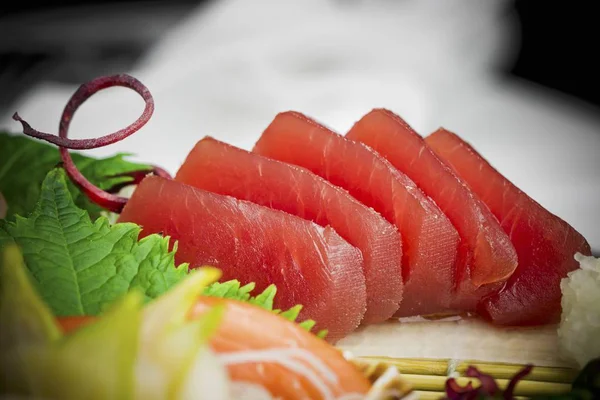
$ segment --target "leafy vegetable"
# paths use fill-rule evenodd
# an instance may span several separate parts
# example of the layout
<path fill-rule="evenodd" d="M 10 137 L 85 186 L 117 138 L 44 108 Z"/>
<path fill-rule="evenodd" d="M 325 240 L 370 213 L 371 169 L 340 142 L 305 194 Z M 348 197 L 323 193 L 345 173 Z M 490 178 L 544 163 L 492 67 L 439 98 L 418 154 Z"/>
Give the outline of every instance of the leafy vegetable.
<path fill-rule="evenodd" d="M 586 392 L 588 393 L 588 398 L 600 398 L 600 358 L 596 358 L 588 363 L 580 373 L 573 383 L 573 393 L 577 393 L 582 394 Z"/>
<path fill-rule="evenodd" d="M 22 258 L 16 246 L 10 244 L 3 251 L 0 269 L 1 284 L 0 301 L 2 327 L 0 345 L 2 394 L 21 395 L 32 395 L 38 398 L 65 399 L 80 399 L 131 398 L 133 394 L 134 369 L 140 319 L 141 296 L 135 291 L 123 299 L 113 307 L 96 323 L 79 331 L 65 339 L 61 335 L 48 308 L 44 304 L 30 284 Z"/>
<path fill-rule="evenodd" d="M 0 331 L 0 345 L 10 348 L 16 346 L 21 342 L 32 344 L 45 344 L 61 337 L 60 330 L 47 306 L 41 300 L 29 282 L 21 253 L 15 245 L 9 245 L 0 252 L 0 326 L 4 327 Z"/>
<path fill-rule="evenodd" d="M 222 283 L 216 282 L 206 288 L 203 294 L 209 296 L 231 299 L 251 303 L 269 311 L 272 311 L 292 322 L 296 322 L 303 305 L 297 305 L 285 311 L 277 310 L 273 310 L 273 302 L 277 292 L 276 286 L 272 284 L 256 296 L 252 296 L 251 293 L 255 288 L 255 283 L 250 283 L 242 286 L 238 280 L 231 280 Z M 306 320 L 298 324 L 309 332 L 313 328 L 316 322 L 312 320 Z M 328 330 L 321 330 L 315 334 L 322 339 L 326 336 Z"/>
<path fill-rule="evenodd" d="M 159 299 L 142 309 L 143 296 L 136 289 L 121 298 L 91 324 L 67 336 L 62 336 L 49 310 L 43 303 L 32 286 L 18 248 L 11 244 L 0 250 L 0 304 L 2 328 L 0 333 L 0 395 L 53 399 L 124 399 L 143 398 L 148 400 L 169 398 L 176 399 L 207 397 L 218 399 L 223 398 L 229 393 L 229 382 L 224 367 L 213 358 L 206 346 L 207 341 L 218 325 L 221 313 L 220 309 L 213 309 L 198 319 L 189 322 L 185 317 L 198 293 L 219 276 L 219 272 L 211 268 L 200 268 Z"/>
<path fill-rule="evenodd" d="M 106 306 L 133 288 L 139 288 L 147 299 L 154 298 L 163 293 L 186 276 L 188 269 L 187 263 L 175 268 L 174 259 L 175 248 L 169 253 L 169 238 L 154 234 L 137 241 L 141 229 L 137 224 L 121 223 L 110 226 L 107 219 L 102 216 L 92 223 L 87 212 L 78 208 L 73 201 L 62 169 L 58 168 L 49 172 L 41 187 L 40 198 L 32 214 L 26 218 L 17 216 L 14 222 L 0 221 L 0 244 L 14 242 L 22 249 L 27 267 L 41 296 L 57 316 L 96 315 Z"/>
<path fill-rule="evenodd" d="M 3 218 L 5 218 L 7 213 L 7 205 L 5 200 L 1 192 L 0 193 L 0 219 Z"/>
<path fill-rule="evenodd" d="M 562 395 L 541 397 L 536 397 L 535 400 L 591 400 L 600 398 L 600 358 L 595 359 L 588 362 L 588 363 L 579 374 L 573 383 L 571 392 Z"/>
<path fill-rule="evenodd" d="M 251 283 L 241 286 L 241 283 L 237 280 L 232 280 L 222 283 L 216 282 L 205 289 L 204 294 L 208 296 L 230 299 L 251 303 L 271 311 L 273 307 L 273 301 L 276 293 L 276 289 L 274 285 L 271 285 L 260 294 L 257 296 L 252 296 L 250 293 L 255 289 L 255 283 Z"/>
<path fill-rule="evenodd" d="M 0 191 L 4 197 L 8 207 L 7 219 L 17 215 L 26 215 L 32 211 L 40 194 L 41 184 L 48 172 L 61 162 L 60 154 L 56 147 L 21 136 L 16 136 L 0 132 L 0 187 Z M 125 175 L 132 172 L 152 169 L 148 165 L 133 163 L 123 159 L 129 154 L 120 154 L 104 159 L 97 159 L 73 153 L 72 157 L 79 170 L 95 185 L 106 190 L 132 181 L 132 177 Z M 102 210 L 99 206 L 89 201 L 72 182 L 68 181 L 68 188 L 77 205 L 89 212 L 92 219 L 96 219 Z"/>

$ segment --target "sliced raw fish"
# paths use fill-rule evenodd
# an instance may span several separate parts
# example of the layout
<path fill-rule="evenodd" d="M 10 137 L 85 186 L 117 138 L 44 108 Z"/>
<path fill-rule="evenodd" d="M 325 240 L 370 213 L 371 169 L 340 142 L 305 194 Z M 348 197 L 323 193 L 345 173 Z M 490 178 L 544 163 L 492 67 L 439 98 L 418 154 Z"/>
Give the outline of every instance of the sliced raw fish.
<path fill-rule="evenodd" d="M 253 151 L 262 155 L 306 168 L 334 184 L 347 190 L 353 196 L 367 206 L 372 207 L 400 230 L 403 246 L 404 297 L 396 316 L 425 315 L 449 312 L 448 307 L 451 301 L 454 278 L 454 267 L 459 240 L 458 234 L 450 222 L 433 201 L 428 197 L 404 174 L 400 172 L 386 160 L 364 144 L 347 139 L 299 113 L 287 112 L 277 115 L 256 144 Z"/>
<path fill-rule="evenodd" d="M 375 323 L 387 320 L 398 310 L 402 297 L 402 279 L 401 262 L 402 252 L 400 235 L 395 227 L 384 219 L 381 215 L 361 203 L 345 191 L 305 169 L 243 150 L 208 137 L 198 142 L 177 173 L 175 180 L 198 188 L 252 202 L 289 213 L 314 222 L 322 226 L 330 226 L 343 238 L 362 252 L 367 293 L 367 308 L 363 323 Z"/>
<path fill-rule="evenodd" d="M 176 262 L 188 262 L 193 267 L 211 265 L 223 270 L 223 280 L 237 279 L 243 283 L 256 282 L 257 290 L 262 290 L 274 283 L 278 289 L 275 307 L 286 309 L 302 303 L 301 319 L 316 319 L 319 329 L 328 329 L 330 341 L 336 341 L 356 328 L 362 319 L 366 308 L 366 291 L 362 269 L 362 257 L 359 251 L 344 240 L 330 227 L 322 227 L 314 223 L 289 214 L 244 201 L 198 189 L 188 185 L 156 176 L 149 176 L 142 181 L 123 210 L 118 222 L 133 222 L 142 226 L 142 234 L 161 233 L 177 241 Z"/>
<path fill-rule="evenodd" d="M 354 125 L 347 135 L 349 139 L 360 141 L 368 145 L 387 159 L 397 168 L 411 178 L 428 196 L 432 198 L 453 224 L 460 236 L 461 240 L 456 267 L 456 308 L 468 311 L 475 310 L 478 301 L 483 297 L 500 289 L 518 266 L 516 252 L 509 238 L 487 207 L 447 165 L 437 157 L 421 137 L 406 122 L 388 110 L 377 109 L 370 112 Z"/>
<path fill-rule="evenodd" d="M 503 229 L 509 236 L 517 252 L 519 264 L 513 275 L 509 279 L 504 289 L 483 299 L 477 308 L 480 314 L 497 324 L 510 325 L 537 325 L 559 322 L 561 309 L 561 297 L 560 282 L 569 272 L 578 268 L 578 263 L 573 257 L 576 251 L 589 256 L 591 252 L 589 245 L 583 236 L 567 223 L 547 210 L 523 192 L 497 171 L 472 147 L 455 134 L 441 128 L 425 139 L 427 143 L 469 186 L 489 208 L 500 222 Z"/>

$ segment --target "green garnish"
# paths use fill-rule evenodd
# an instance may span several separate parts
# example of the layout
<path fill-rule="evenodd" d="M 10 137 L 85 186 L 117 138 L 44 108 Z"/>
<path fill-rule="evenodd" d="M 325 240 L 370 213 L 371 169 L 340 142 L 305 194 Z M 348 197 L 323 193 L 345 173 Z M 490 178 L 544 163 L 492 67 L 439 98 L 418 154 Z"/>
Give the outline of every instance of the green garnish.
<path fill-rule="evenodd" d="M 67 185 L 66 174 L 61 168 L 55 168 L 48 173 L 41 187 L 39 200 L 30 216 L 26 218 L 17 215 L 14 222 L 0 221 L 0 247 L 5 243 L 16 243 L 22 250 L 27 267 L 39 293 L 56 316 L 97 315 L 107 306 L 133 288 L 139 289 L 147 300 L 161 295 L 187 275 L 189 265 L 174 266 L 175 249 L 169 252 L 168 239 L 156 234 L 137 240 L 141 229 L 138 225 L 130 223 L 120 223 L 111 226 L 105 217 L 100 217 L 93 223 L 88 213 L 75 205 Z"/>
<path fill-rule="evenodd" d="M 28 215 L 34 209 L 41 190 L 41 185 L 47 173 L 59 164 L 61 160 L 58 149 L 54 146 L 20 135 L 16 136 L 0 132 L 0 187 L 0 191 L 5 199 L 8 209 L 7 220 L 16 215 Z M 95 185 L 105 190 L 124 183 L 133 181 L 131 177 L 118 175 L 141 170 L 150 170 L 151 166 L 131 162 L 123 159 L 130 154 L 120 154 L 104 159 L 91 158 L 77 153 L 71 153 L 74 162 L 83 175 Z M 87 199 L 72 182 L 68 180 L 67 185 L 76 205 L 90 213 L 90 218 L 95 219 L 100 216 L 101 208 Z"/>
<path fill-rule="evenodd" d="M 238 280 L 233 280 L 221 283 L 216 282 L 206 288 L 203 294 L 209 296 L 238 300 L 252 304 L 273 312 L 292 322 L 296 322 L 303 305 L 297 305 L 285 311 L 273 309 L 273 302 L 277 292 L 276 286 L 272 284 L 256 296 L 250 295 L 255 287 L 255 283 L 250 283 L 242 286 Z M 310 332 L 316 323 L 316 321 L 310 319 L 298 323 L 300 326 Z M 314 334 L 323 339 L 327 334 L 327 330 L 322 330 Z"/>
<path fill-rule="evenodd" d="M 51 313 L 30 284 L 21 254 L 15 245 L 8 245 L 2 250 L 0 262 L 0 321 L 2 327 L 0 337 L 0 371 L 3 394 L 18 395 L 30 395 L 41 398 L 81 399 L 132 398 L 134 389 L 134 369 L 140 324 L 141 296 L 136 292 L 132 292 L 113 306 L 97 322 L 66 337 L 62 337 Z"/>
<path fill-rule="evenodd" d="M 222 310 L 214 308 L 199 318 L 191 321 L 185 318 L 198 293 L 219 276 L 218 270 L 205 267 L 192 273 L 167 293 L 143 308 L 143 297 L 137 289 L 120 298 L 92 323 L 66 336 L 62 335 L 50 311 L 32 286 L 20 252 L 16 245 L 10 244 L 0 250 L 0 347 L 0 394 L 10 397 L 29 396 L 33 398 L 62 399 L 175 399 L 195 397 L 201 394 L 222 396 L 228 392 L 228 380 L 224 367 L 212 359 L 206 343 L 219 325 Z M 198 391 L 198 386 L 208 388 L 203 394 Z M 210 377 L 197 371 L 210 370 Z"/>
<path fill-rule="evenodd" d="M 535 400 L 592 400 L 600 398 L 600 358 L 596 358 L 588 362 L 576 378 L 572 385 L 572 389 L 569 393 L 553 396 L 535 397 Z"/>

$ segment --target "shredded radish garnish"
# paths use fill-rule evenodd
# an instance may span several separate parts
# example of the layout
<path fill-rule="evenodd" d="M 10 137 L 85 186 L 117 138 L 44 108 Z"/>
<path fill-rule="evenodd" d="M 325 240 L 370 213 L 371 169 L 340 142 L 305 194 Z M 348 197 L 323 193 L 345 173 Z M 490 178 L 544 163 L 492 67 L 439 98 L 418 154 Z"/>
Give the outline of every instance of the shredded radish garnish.
<path fill-rule="evenodd" d="M 347 400 L 354 399 L 363 399 L 364 395 L 354 393 L 346 394 L 339 398 L 335 397 L 332 391 L 327 384 L 322 378 L 334 384 L 338 382 L 338 378 L 334 372 L 323 362 L 308 351 L 298 348 L 280 348 L 282 349 L 252 350 L 226 353 L 222 353 L 218 356 L 224 365 L 231 365 L 253 363 L 273 363 L 281 365 L 288 369 L 305 378 L 318 390 L 324 399 L 336 400 L 341 399 Z M 301 362 L 298 360 L 305 362 L 308 366 Z"/>
<path fill-rule="evenodd" d="M 128 75 L 117 75 L 97 78 L 81 86 L 72 96 L 66 106 L 61 117 L 58 136 L 40 131 L 34 129 L 15 112 L 13 119 L 21 123 L 23 127 L 23 133 L 29 136 L 44 140 L 59 146 L 61 157 L 69 177 L 80 187 L 82 191 L 91 201 L 108 210 L 119 213 L 126 203 L 128 199 L 105 191 L 92 184 L 78 171 L 67 149 L 91 149 L 106 146 L 119 141 L 135 133 L 148 122 L 154 111 L 154 101 L 148 89 L 138 80 Z M 134 123 L 119 131 L 95 139 L 68 139 L 68 129 L 75 113 L 82 104 L 95 93 L 114 86 L 126 87 L 135 91 L 145 100 L 145 108 L 142 114 Z M 166 178 L 170 178 L 169 174 L 158 166 L 149 171 L 135 171 L 125 175 L 132 177 L 134 183 L 139 183 L 144 176 L 150 172 Z M 120 188 L 111 188 L 113 192 Z"/>

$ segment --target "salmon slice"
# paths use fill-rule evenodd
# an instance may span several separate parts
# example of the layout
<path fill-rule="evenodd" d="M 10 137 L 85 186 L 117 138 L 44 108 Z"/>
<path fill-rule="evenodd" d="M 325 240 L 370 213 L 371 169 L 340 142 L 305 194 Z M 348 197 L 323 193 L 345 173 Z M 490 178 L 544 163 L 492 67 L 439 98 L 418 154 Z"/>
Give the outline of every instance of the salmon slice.
<path fill-rule="evenodd" d="M 477 310 L 486 318 L 498 324 L 507 325 L 536 325 L 554 323 L 560 321 L 561 305 L 560 281 L 570 272 L 578 268 L 578 263 L 573 257 L 576 252 L 591 256 L 590 247 L 585 238 L 563 220 L 548 211 L 515 186 L 496 170 L 468 144 L 456 135 L 441 128 L 426 138 L 427 143 L 469 186 L 489 208 L 498 219 L 515 247 L 518 257 L 519 265 L 503 290 L 482 300 Z"/>
<path fill-rule="evenodd" d="M 143 227 L 142 234 L 161 233 L 179 241 L 175 258 L 178 263 L 187 262 L 193 266 L 212 265 L 222 270 L 224 280 L 237 279 L 244 283 L 255 282 L 257 290 L 263 290 L 272 282 L 279 289 L 275 307 L 286 309 L 297 304 L 305 305 L 300 316 L 316 320 L 319 328 L 329 330 L 328 338 L 334 342 L 354 330 L 362 319 L 366 306 L 366 291 L 362 269 L 362 257 L 359 251 L 344 240 L 330 227 L 324 228 L 301 218 L 244 201 L 208 192 L 174 181 L 151 175 L 142 181 L 120 215 L 119 222 L 135 222 Z"/>
<path fill-rule="evenodd" d="M 215 306 L 224 307 L 224 312 L 217 331 L 211 338 L 210 345 L 213 350 L 224 357 L 249 361 L 237 363 L 232 362 L 227 366 L 230 377 L 233 381 L 257 384 L 267 389 L 274 398 L 291 399 L 325 399 L 323 390 L 327 391 L 330 399 L 345 396 L 365 394 L 369 391 L 370 383 L 358 369 L 344 358 L 341 352 L 302 328 L 298 325 L 268 311 L 247 303 L 232 300 L 200 296 L 189 314 L 190 319 L 196 318 Z M 94 321 L 95 317 L 80 316 L 59 318 L 58 322 L 64 333 L 71 332 Z M 301 361 L 302 370 L 309 370 L 310 376 L 281 364 L 278 359 L 284 360 L 287 364 L 299 361 L 303 358 L 312 362 Z"/>
<path fill-rule="evenodd" d="M 362 252 L 364 262 L 363 269 L 366 281 L 367 307 L 363 323 L 377 323 L 389 319 L 398 308 L 402 298 L 401 239 L 397 229 L 372 209 L 368 208 L 341 189 L 305 169 L 261 156 L 207 137 L 198 142 L 177 173 L 175 180 L 198 188 L 252 202 L 289 213 L 314 222 L 322 226 L 330 226 L 343 238 Z"/>
<path fill-rule="evenodd" d="M 402 268 L 404 280 L 404 297 L 396 316 L 427 315 L 448 312 L 454 278 L 454 266 L 459 240 L 458 234 L 450 222 L 437 206 L 405 174 L 401 173 L 386 160 L 365 145 L 345 138 L 301 114 L 294 112 L 286 112 L 277 115 L 256 144 L 253 151 L 268 157 L 303 167 L 345 189 L 354 197 L 367 206 L 371 207 L 400 230 L 403 249 Z"/>
<path fill-rule="evenodd" d="M 514 247 L 494 216 L 445 163 L 441 161 L 412 128 L 398 116 L 387 110 L 377 109 L 372 111 L 355 124 L 347 134 L 347 138 L 365 143 L 390 161 L 394 166 L 407 175 L 430 197 L 434 200 L 455 227 L 461 237 L 456 267 L 456 297 L 454 306 L 465 311 L 474 311 L 480 298 L 500 289 L 505 282 L 513 273 L 517 265 L 517 257 Z"/>

